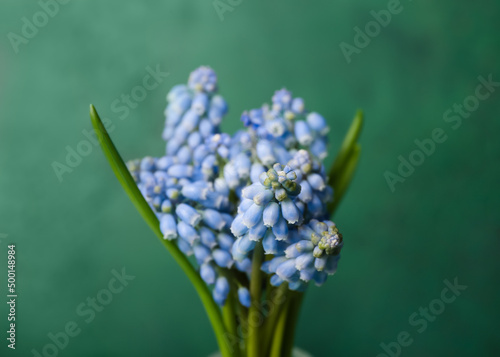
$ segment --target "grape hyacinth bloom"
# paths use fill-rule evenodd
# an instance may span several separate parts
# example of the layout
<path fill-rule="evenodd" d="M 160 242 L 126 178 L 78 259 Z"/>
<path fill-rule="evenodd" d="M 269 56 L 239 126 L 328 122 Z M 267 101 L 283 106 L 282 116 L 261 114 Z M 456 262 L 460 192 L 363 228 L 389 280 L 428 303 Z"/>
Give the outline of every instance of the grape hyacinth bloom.
<path fill-rule="evenodd" d="M 323 219 L 327 219 L 327 211 L 326 206 L 333 198 L 333 191 L 331 187 L 327 185 L 327 178 L 325 174 L 325 170 L 323 165 L 312 157 L 308 151 L 302 149 L 296 152 L 288 164 L 294 171 L 297 175 L 297 182 L 301 185 L 301 190 L 298 196 L 299 206 L 307 207 L 307 215 L 312 218 Z"/>
<path fill-rule="evenodd" d="M 198 92 L 203 92 L 210 93 L 216 91 L 217 87 L 217 78 L 215 72 L 209 67 L 205 66 L 201 66 L 190 74 L 188 84 L 191 89 Z"/>
<path fill-rule="evenodd" d="M 233 255 L 237 261 L 245 258 L 255 247 L 255 242 L 260 240 L 267 234 L 265 252 L 270 255 L 275 249 L 275 245 L 270 243 L 269 240 L 277 241 L 286 240 L 288 233 L 288 224 L 295 225 L 302 223 L 302 213 L 295 203 L 295 199 L 300 192 L 300 186 L 294 181 L 297 177 L 296 173 L 289 167 L 276 164 L 270 169 L 259 175 L 259 181 L 250 185 L 243 189 L 241 202 L 238 208 L 238 214 L 232 224 L 231 231 L 238 239 L 233 248 Z"/>
<path fill-rule="evenodd" d="M 340 256 L 339 254 L 343 246 L 343 239 L 336 226 L 333 222 L 329 221 L 322 222 L 314 219 L 308 224 L 298 227 L 298 237 L 285 250 L 284 255 L 275 257 L 263 266 L 263 270 L 269 274 L 275 274 L 270 278 L 274 285 L 279 285 L 285 281 L 295 285 L 299 289 L 303 289 L 308 282 L 312 280 L 320 287 L 326 280 L 327 276 L 335 274 Z"/>
<path fill-rule="evenodd" d="M 214 71 L 208 67 L 201 67 L 191 73 L 188 85 L 179 85 L 174 87 L 167 96 L 168 105 L 165 111 L 166 119 L 163 134 L 163 139 L 167 141 L 166 151 L 167 155 L 172 155 L 188 157 L 193 154 L 194 150 L 205 140 L 211 136 L 220 132 L 219 125 L 223 118 L 226 114 L 228 109 L 227 104 L 222 97 L 216 94 L 217 88 L 217 77 Z"/>
<path fill-rule="evenodd" d="M 221 122 L 228 113 L 228 104 L 218 92 L 217 76 L 212 68 L 203 65 L 190 74 L 187 83 L 174 86 L 166 96 L 165 123 L 161 136 L 166 142 L 165 149 L 156 156 L 149 156 L 126 163 L 129 173 L 136 185 L 133 198 L 148 217 L 148 223 L 157 222 L 157 235 L 185 270 L 201 296 L 216 331 L 222 354 L 226 357 L 232 356 L 233 347 L 226 346 L 229 329 L 237 325 L 232 332 L 241 340 L 241 327 L 246 325 L 250 331 L 241 352 L 248 352 L 249 357 L 265 356 L 262 351 L 269 350 L 272 339 L 259 339 L 259 333 L 279 327 L 280 316 L 263 316 L 270 328 L 262 329 L 250 322 L 259 320 L 259 309 L 274 292 L 279 291 L 288 299 L 293 299 L 293 291 L 303 291 L 312 283 L 320 287 L 336 271 L 344 239 L 335 224 L 329 220 L 352 175 L 359 153 L 358 138 L 361 118 L 355 119 L 342 155 L 344 162 L 329 171 L 322 165 L 327 153 L 329 127 L 323 115 L 307 109 L 304 99 L 294 96 L 286 89 L 277 90 L 272 96 L 270 104 L 244 111 L 240 118 L 244 127 L 233 134 L 220 132 Z M 284 316 L 292 316 L 287 303 L 285 308 L 273 310 Z M 216 305 L 223 306 L 224 318 Z"/>
<path fill-rule="evenodd" d="M 272 284 L 278 285 L 287 280 L 291 289 L 300 289 L 313 278 L 318 283 L 323 271 L 328 272 L 338 259 L 338 254 L 332 259 L 316 256 L 323 245 L 316 241 L 317 229 L 331 223 L 318 223 L 317 219 L 325 220 L 328 216 L 326 207 L 333 197 L 332 188 L 327 185 L 327 177 L 321 161 L 325 154 L 317 150 L 326 146 L 326 135 L 329 129 L 324 118 L 315 112 L 307 112 L 303 98 L 293 98 L 292 93 L 283 88 L 274 93 L 271 106 L 267 105 L 243 113 L 242 119 L 247 129 L 238 131 L 234 136 L 219 132 L 219 124 L 227 110 L 227 104 L 217 92 L 217 77 L 210 67 L 201 67 L 190 74 L 188 84 L 173 87 L 167 96 L 166 122 L 163 137 L 167 142 L 166 155 L 158 158 L 148 157 L 130 162 L 129 169 L 142 193 L 159 218 L 160 227 L 165 239 L 175 241 L 184 254 L 194 256 L 200 268 L 200 276 L 210 287 L 215 284 L 214 297 L 218 303 L 225 303 L 228 288 L 220 269 L 234 269 L 249 275 L 253 252 L 258 244 L 262 244 L 264 253 L 275 258 L 263 264 L 263 269 L 269 273 Z M 249 299 L 243 286 L 238 291 L 238 298 L 245 306 Z M 311 271 L 313 258 L 318 269 Z M 332 254 L 325 247 L 325 257 Z"/>

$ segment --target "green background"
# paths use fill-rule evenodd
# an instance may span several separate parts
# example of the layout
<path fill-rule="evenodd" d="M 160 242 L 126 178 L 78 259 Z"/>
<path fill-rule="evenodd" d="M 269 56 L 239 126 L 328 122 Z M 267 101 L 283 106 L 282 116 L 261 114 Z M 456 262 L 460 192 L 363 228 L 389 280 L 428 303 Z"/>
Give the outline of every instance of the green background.
<path fill-rule="evenodd" d="M 408 331 L 414 343 L 402 349 L 401 356 L 487 356 L 499 354 L 499 192 L 500 164 L 499 124 L 500 96 L 497 90 L 455 130 L 442 119 L 445 111 L 474 93 L 480 75 L 500 81 L 499 1 L 401 1 L 403 10 L 348 63 L 339 46 L 342 41 L 353 45 L 354 26 L 364 27 L 372 18 L 369 11 L 387 9 L 387 1 L 255 1 L 245 0 L 220 20 L 211 1 L 73 1 L 61 6 L 57 14 L 16 54 L 6 34 L 21 33 L 22 17 L 30 18 L 41 9 L 36 1 L 1 1 L 0 15 L 0 232 L 9 235 L 0 241 L 0 296 L 6 296 L 6 243 L 17 244 L 18 314 L 17 350 L 8 350 L 3 332 L 0 356 L 31 356 L 32 347 L 40 351 L 49 341 L 47 334 L 61 331 L 69 320 L 77 322 L 81 331 L 58 356 L 206 356 L 217 349 L 206 315 L 190 283 L 134 209 L 97 146 L 60 183 L 51 165 L 54 161 L 65 163 L 67 145 L 74 149 L 91 127 L 88 114 L 89 102 L 116 125 L 111 135 L 124 159 L 160 154 L 165 147 L 161 137 L 166 92 L 175 84 L 185 82 L 190 71 L 200 65 L 211 65 L 218 73 L 221 92 L 232 106 L 222 128 L 231 133 L 241 126 L 239 113 L 269 101 L 274 91 L 284 86 L 305 99 L 307 107 L 324 115 L 332 126 L 330 163 L 357 108 L 363 108 L 367 118 L 361 140 L 363 151 L 356 177 L 335 218 L 346 242 L 338 273 L 321 289 L 312 286 L 307 295 L 297 331 L 296 344 L 316 356 L 376 356 L 384 351 L 379 344 L 393 342 L 401 331 Z M 390 190 L 383 172 L 397 173 L 400 155 L 406 158 L 417 148 L 413 140 L 429 138 L 434 128 L 442 128 L 448 137 L 407 179 Z M 107 286 L 113 268 L 137 277 L 88 325 L 75 313 L 75 307 Z M 410 315 L 440 297 L 445 279 L 454 280 L 469 287 L 420 334 L 408 321 Z M 158 66 L 170 75 L 122 120 L 110 108 L 113 101 L 142 83 L 148 66 Z M 6 331 L 6 303 L 0 306 L 0 330 Z"/>

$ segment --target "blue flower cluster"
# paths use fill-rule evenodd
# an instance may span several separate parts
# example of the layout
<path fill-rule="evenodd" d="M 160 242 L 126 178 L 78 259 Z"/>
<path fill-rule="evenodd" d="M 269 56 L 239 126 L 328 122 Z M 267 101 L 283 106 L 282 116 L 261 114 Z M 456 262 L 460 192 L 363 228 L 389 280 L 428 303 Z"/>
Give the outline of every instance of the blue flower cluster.
<path fill-rule="evenodd" d="M 261 269 L 270 275 L 271 283 L 276 286 L 286 281 L 292 290 L 303 290 L 311 280 L 321 286 L 327 275 L 335 272 L 343 237 L 332 222 L 328 221 L 327 203 L 333 199 L 332 188 L 328 186 L 324 167 L 321 162 L 327 156 L 327 136 L 329 129 L 322 115 L 306 111 L 304 101 L 283 88 L 274 93 L 271 106 L 267 105 L 243 113 L 241 118 L 246 128 L 231 135 L 220 132 L 219 126 L 228 109 L 226 101 L 218 93 L 217 76 L 210 67 L 200 67 L 190 74 L 187 85 L 177 85 L 167 94 L 166 121 L 162 136 L 166 143 L 165 156 L 129 161 L 128 167 L 144 197 L 158 217 L 164 239 L 175 240 L 180 250 L 188 256 L 194 256 L 202 278 L 213 290 L 213 298 L 220 306 L 224 304 L 230 291 L 235 288 L 241 304 L 248 307 L 250 303 L 249 288 L 239 281 L 235 283 L 227 278 L 233 269 L 250 277 L 254 248 L 261 243 L 268 258 Z"/>
<path fill-rule="evenodd" d="M 286 249 L 282 252 L 263 264 L 263 271 L 272 275 L 270 281 L 272 285 L 279 286 L 286 280 L 289 284 L 289 288 L 293 290 L 304 290 L 308 282 L 312 280 L 319 286 L 326 282 L 327 275 L 331 275 L 336 272 L 338 261 L 340 257 L 339 253 L 343 245 L 343 239 L 337 228 L 333 222 L 327 220 L 323 221 L 312 219 L 309 223 L 301 226 L 291 232 Z"/>

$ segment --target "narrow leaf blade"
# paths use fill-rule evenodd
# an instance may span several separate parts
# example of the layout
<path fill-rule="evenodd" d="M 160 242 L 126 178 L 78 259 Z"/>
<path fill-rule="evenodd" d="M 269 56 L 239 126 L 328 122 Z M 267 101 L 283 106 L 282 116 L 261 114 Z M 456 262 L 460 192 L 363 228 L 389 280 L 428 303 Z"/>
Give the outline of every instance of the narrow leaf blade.
<path fill-rule="evenodd" d="M 330 204 L 328 208 L 331 216 L 333 214 L 341 201 L 347 190 L 351 182 L 358 164 L 361 152 L 361 147 L 359 144 L 355 144 L 351 150 L 351 155 L 347 158 L 342 171 L 339 177 L 335 182 L 334 191 L 334 200 Z"/>
<path fill-rule="evenodd" d="M 158 237 L 163 238 L 162 234 L 159 228 L 159 222 L 156 216 L 143 196 L 137 186 L 126 165 L 119 154 L 97 113 L 95 108 L 92 104 L 90 107 L 90 115 L 93 126 L 105 155 L 108 160 L 113 171 L 129 197 L 141 215 Z"/>
<path fill-rule="evenodd" d="M 346 161 L 352 153 L 353 148 L 356 144 L 359 138 L 363 124 L 363 120 L 364 116 L 362 110 L 358 110 L 354 118 L 348 131 L 345 136 L 339 152 L 329 172 L 329 186 L 335 186 L 335 182 L 338 178 L 346 163 Z"/>
<path fill-rule="evenodd" d="M 205 308 L 208 316 L 212 324 L 222 355 L 225 357 L 231 356 L 231 350 L 226 339 L 226 332 L 222 318 L 221 312 L 214 300 L 207 286 L 187 258 L 173 242 L 164 239 L 159 227 L 159 223 L 158 219 L 142 195 L 130 173 L 126 165 L 119 154 L 104 126 L 94 106 L 90 104 L 90 115 L 93 127 L 97 135 L 103 151 L 119 181 L 129 197 L 142 216 L 164 245 L 184 271 L 196 289 Z"/>

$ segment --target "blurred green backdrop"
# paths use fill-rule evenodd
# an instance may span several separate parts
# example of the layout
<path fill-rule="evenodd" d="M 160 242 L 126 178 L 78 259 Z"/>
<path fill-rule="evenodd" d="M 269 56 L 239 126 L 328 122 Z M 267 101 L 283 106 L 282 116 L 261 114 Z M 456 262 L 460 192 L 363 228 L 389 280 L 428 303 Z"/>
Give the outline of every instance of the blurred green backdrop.
<path fill-rule="evenodd" d="M 2 333 L 1 356 L 29 356 L 50 342 L 48 334 L 62 331 L 70 320 L 82 328 L 58 356 L 205 356 L 216 350 L 215 339 L 195 291 L 132 206 L 97 147 L 59 181 L 53 169 L 53 161 L 65 163 L 68 146 L 74 150 L 85 137 L 82 131 L 91 129 L 88 112 L 89 102 L 114 123 L 112 137 L 125 159 L 159 154 L 165 149 L 161 136 L 165 95 L 172 85 L 185 82 L 190 71 L 200 65 L 211 65 L 218 73 L 221 92 L 232 106 L 223 128 L 230 132 L 240 127 L 239 113 L 269 100 L 275 90 L 285 86 L 306 100 L 307 107 L 323 114 L 332 124 L 330 163 L 358 106 L 366 110 L 366 124 L 361 139 L 363 154 L 354 182 L 335 218 L 347 241 L 338 273 L 321 289 L 312 287 L 306 296 L 295 343 L 315 356 L 376 356 L 384 352 L 380 344 L 395 341 L 399 333 L 407 330 L 413 341 L 401 350 L 401 356 L 483 356 L 499 354 L 499 234 L 498 183 L 500 178 L 499 87 L 460 123 L 443 121 L 445 112 L 475 93 L 479 75 L 500 82 L 499 1 L 402 1 L 399 10 L 369 43 L 346 60 L 340 43 L 354 45 L 355 27 L 364 28 L 374 18 L 370 12 L 389 8 L 389 1 L 244 1 L 219 17 L 211 1 L 71 1 L 51 10 L 54 16 L 33 18 L 43 7 L 36 1 L 3 1 L 0 7 L 0 171 L 0 233 L 9 235 L 0 240 L 0 296 L 6 296 L 6 244 L 17 244 L 18 311 L 16 352 L 8 349 Z M 392 192 L 383 174 L 388 171 L 398 175 L 399 155 L 407 159 L 419 140 L 428 139 L 435 128 L 442 128 L 448 138 Z M 113 269 L 122 270 L 135 277 L 88 325 L 75 309 L 108 285 Z M 440 297 L 446 279 L 455 280 L 469 287 L 420 333 L 408 322 L 411 315 Z M 158 66 L 169 76 L 121 120 L 110 104 L 142 83 L 148 68 Z M 24 18 L 44 25 L 20 40 Z M 6 303 L 0 309 L 2 331 L 7 330 Z"/>

